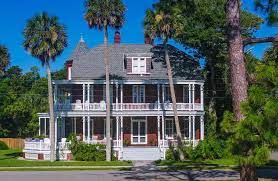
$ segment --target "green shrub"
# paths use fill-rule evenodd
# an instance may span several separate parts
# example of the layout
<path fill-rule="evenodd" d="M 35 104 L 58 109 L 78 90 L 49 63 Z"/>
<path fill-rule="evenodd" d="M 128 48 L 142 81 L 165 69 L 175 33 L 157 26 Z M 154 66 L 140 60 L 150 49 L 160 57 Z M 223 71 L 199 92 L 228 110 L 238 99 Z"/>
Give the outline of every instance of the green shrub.
<path fill-rule="evenodd" d="M 226 157 L 230 156 L 229 155 L 226 147 L 226 143 L 225 141 L 220 139 L 216 139 L 215 137 L 208 137 L 207 139 L 200 141 L 196 147 L 194 149 L 192 146 L 186 147 L 184 147 L 184 151 L 185 157 L 191 160 L 204 159 L 218 159 Z"/>
<path fill-rule="evenodd" d="M 0 150 L 8 150 L 9 148 L 5 142 L 1 141 L 0 142 Z"/>
<path fill-rule="evenodd" d="M 77 138 L 72 135 L 70 139 L 71 143 L 69 148 L 70 148 L 72 154 L 74 159 L 78 161 L 105 161 L 106 155 L 105 149 L 105 145 L 101 144 L 88 144 L 81 141 L 77 141 L 76 139 Z"/>
<path fill-rule="evenodd" d="M 177 150 L 173 147 L 169 147 L 169 148 L 166 152 L 166 160 L 174 161 L 178 161 L 179 159 L 179 154 Z"/>

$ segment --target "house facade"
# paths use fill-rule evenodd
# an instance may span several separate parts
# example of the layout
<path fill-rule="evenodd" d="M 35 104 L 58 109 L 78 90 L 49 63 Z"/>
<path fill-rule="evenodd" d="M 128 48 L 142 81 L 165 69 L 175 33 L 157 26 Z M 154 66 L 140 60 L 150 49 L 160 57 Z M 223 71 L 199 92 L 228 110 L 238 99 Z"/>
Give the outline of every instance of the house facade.
<path fill-rule="evenodd" d="M 113 152 L 119 160 L 148 160 L 165 159 L 165 153 L 171 144 L 176 144 L 175 128 L 173 108 L 171 99 L 166 66 L 164 62 L 164 53 L 162 45 L 152 46 L 146 38 L 145 44 L 121 44 L 119 34 L 115 34 L 115 43 L 109 46 L 110 94 L 111 98 L 111 136 Z M 102 45 L 89 49 L 82 37 L 66 63 L 67 69 L 67 80 L 53 80 L 54 92 L 55 132 L 56 144 L 60 154 L 60 159 L 71 159 L 70 151 L 66 149 L 67 143 L 65 139 L 72 133 L 78 135 L 80 139 L 90 144 L 99 143 L 106 144 L 105 125 L 106 114 L 105 91 L 105 69 L 103 61 L 104 55 L 104 46 Z M 204 139 L 204 100 L 203 89 L 204 83 L 198 61 L 193 59 L 185 53 L 174 47 L 169 45 L 170 58 L 173 63 L 174 84 L 177 103 L 177 109 L 182 136 L 185 143 L 196 145 L 198 141 Z M 40 147 L 34 152 L 35 143 L 26 140 L 25 153 L 25 158 L 49 160 L 49 144 L 47 139 L 40 141 Z M 49 137 L 49 113 L 39 113 L 40 135 Z"/>

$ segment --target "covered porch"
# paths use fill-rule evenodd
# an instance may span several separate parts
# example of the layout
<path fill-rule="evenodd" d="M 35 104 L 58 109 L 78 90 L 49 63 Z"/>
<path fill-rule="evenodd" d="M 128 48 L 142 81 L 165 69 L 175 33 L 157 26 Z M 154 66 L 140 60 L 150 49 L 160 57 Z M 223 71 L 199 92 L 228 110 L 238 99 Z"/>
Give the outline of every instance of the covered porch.
<path fill-rule="evenodd" d="M 123 158 L 124 148 L 158 148 L 160 152 L 160 158 L 164 159 L 166 151 L 170 145 L 176 145 L 176 130 L 173 116 L 117 116 L 111 118 L 111 139 L 114 153 L 120 161 Z M 55 121 L 55 127 L 56 145 L 67 145 L 66 139 L 72 133 L 77 135 L 78 139 L 90 144 L 95 144 L 97 143 L 106 144 L 105 123 L 105 117 L 81 116 L 75 116 L 73 117 L 57 117 Z M 200 140 L 204 139 L 204 121 L 202 115 L 190 115 L 186 116 L 180 116 L 179 121 L 183 140 L 185 144 L 196 146 Z M 49 118 L 45 117 L 40 117 L 39 122 L 40 125 L 39 134 L 44 137 L 49 138 Z M 49 143 L 43 141 L 42 143 L 38 143 L 38 146 L 44 144 L 49 145 Z"/>

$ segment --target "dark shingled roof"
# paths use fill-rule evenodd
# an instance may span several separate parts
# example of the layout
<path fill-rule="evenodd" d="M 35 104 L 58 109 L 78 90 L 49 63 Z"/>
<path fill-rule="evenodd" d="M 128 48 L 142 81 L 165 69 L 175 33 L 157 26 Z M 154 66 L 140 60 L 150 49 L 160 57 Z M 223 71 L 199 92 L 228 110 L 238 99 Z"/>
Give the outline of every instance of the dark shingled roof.
<path fill-rule="evenodd" d="M 148 44 L 120 44 L 116 45 L 109 45 L 109 63 L 111 79 L 123 79 L 138 80 L 149 79 L 168 79 L 167 75 L 167 71 L 166 67 L 164 63 L 164 53 L 162 45 L 153 46 Z M 72 80 L 82 80 L 103 79 L 105 78 L 104 55 L 104 45 L 100 45 L 92 49 L 88 49 L 87 45 L 83 42 L 79 42 L 79 43 L 70 58 L 73 60 L 72 71 Z M 189 56 L 184 52 L 170 45 L 169 46 L 169 52 L 171 63 L 173 63 L 173 74 L 176 79 L 189 80 L 202 80 L 201 72 L 198 61 L 195 60 Z M 152 57 L 152 66 L 151 73 L 147 75 L 137 75 L 127 74 L 124 68 L 124 62 L 125 56 L 130 55 L 128 54 L 132 54 L 143 55 L 141 56 L 147 55 Z"/>
<path fill-rule="evenodd" d="M 89 50 L 88 46 L 87 45 L 84 41 L 85 40 L 81 39 L 74 50 L 71 54 L 69 58 L 67 59 L 70 60 L 74 60 L 78 58 L 80 56 L 88 52 Z"/>

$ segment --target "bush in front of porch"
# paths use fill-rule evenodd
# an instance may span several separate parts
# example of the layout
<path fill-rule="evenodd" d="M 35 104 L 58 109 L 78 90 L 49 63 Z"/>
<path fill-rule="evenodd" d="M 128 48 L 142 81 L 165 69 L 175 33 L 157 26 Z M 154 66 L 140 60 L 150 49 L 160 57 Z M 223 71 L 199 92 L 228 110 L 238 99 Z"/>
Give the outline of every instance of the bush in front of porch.
<path fill-rule="evenodd" d="M 185 157 L 186 158 L 190 160 L 201 160 L 208 159 L 212 160 L 216 159 L 229 158 L 229 153 L 226 146 L 226 142 L 224 140 L 218 139 L 214 136 L 209 136 L 211 137 L 208 137 L 204 140 L 200 141 L 196 147 L 194 147 L 191 145 L 187 145 L 183 146 L 183 150 Z M 166 160 L 179 161 L 179 158 L 177 150 L 172 147 L 166 151 Z"/>
<path fill-rule="evenodd" d="M 76 139 L 76 135 L 73 134 L 69 136 L 68 141 L 69 139 L 71 143 L 69 147 L 73 156 L 74 160 L 81 161 L 105 161 L 106 157 L 106 152 L 105 150 L 106 146 L 102 144 L 96 143 L 98 144 L 89 144 L 82 141 L 80 141 Z M 115 160 L 115 158 L 112 159 Z"/>

